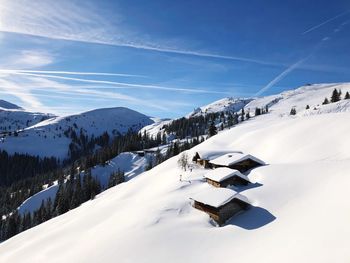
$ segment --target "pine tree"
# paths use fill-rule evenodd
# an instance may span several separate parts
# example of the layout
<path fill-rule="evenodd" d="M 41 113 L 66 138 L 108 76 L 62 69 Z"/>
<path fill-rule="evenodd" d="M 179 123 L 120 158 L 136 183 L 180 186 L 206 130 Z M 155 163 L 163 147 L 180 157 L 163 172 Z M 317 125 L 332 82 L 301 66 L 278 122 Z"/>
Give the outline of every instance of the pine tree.
<path fill-rule="evenodd" d="M 209 137 L 211 137 L 217 134 L 217 129 L 213 121 L 212 121 L 209 127 L 208 134 Z"/>
<path fill-rule="evenodd" d="M 261 109 L 257 107 L 256 109 L 255 107 L 255 116 L 261 115 Z"/>
<path fill-rule="evenodd" d="M 306 110 L 310 109 L 310 106 L 308 104 L 306 107 Z"/>
<path fill-rule="evenodd" d="M 296 115 L 296 109 L 293 107 L 290 112 L 290 115 Z"/>
<path fill-rule="evenodd" d="M 241 113 L 241 121 L 244 121 L 245 119 L 244 120 L 245 114 L 244 108 L 242 108 Z"/>
<path fill-rule="evenodd" d="M 329 104 L 329 102 L 328 98 L 325 98 L 322 104 L 324 105 Z"/>
<path fill-rule="evenodd" d="M 336 102 L 340 100 L 341 91 L 337 92 L 339 91 L 336 89 L 334 89 L 331 97 L 331 101 L 332 103 Z"/>
<path fill-rule="evenodd" d="M 350 95 L 349 92 L 346 92 L 344 99 L 350 99 Z"/>

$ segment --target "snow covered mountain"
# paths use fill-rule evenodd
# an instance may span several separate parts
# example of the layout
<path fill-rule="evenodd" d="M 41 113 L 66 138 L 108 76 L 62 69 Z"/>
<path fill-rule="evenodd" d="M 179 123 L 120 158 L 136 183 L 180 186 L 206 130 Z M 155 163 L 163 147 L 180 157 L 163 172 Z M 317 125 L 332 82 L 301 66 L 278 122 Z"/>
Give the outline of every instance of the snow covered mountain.
<path fill-rule="evenodd" d="M 203 116 L 210 113 L 227 112 L 239 112 L 243 108 L 250 102 L 254 99 L 250 99 L 234 98 L 230 97 L 228 98 L 224 98 L 209 104 L 197 108 L 193 111 L 184 117 L 189 118 Z M 159 133 L 163 134 L 164 130 L 163 129 L 165 125 L 171 124 L 173 120 L 169 119 L 158 119 L 154 118 L 155 122 L 152 124 L 145 127 L 141 129 L 141 133 L 146 132 L 150 135 L 154 137 Z"/>
<path fill-rule="evenodd" d="M 0 262 L 108 262 L 164 262 L 287 262 L 350 262 L 349 242 L 350 196 L 348 189 L 350 178 L 347 172 L 350 168 L 350 141 L 348 137 L 350 112 L 348 100 L 322 105 L 325 96 L 329 98 L 334 88 L 341 89 L 343 94 L 350 89 L 350 84 L 328 84 L 307 86 L 288 92 L 254 100 L 245 107 L 253 111 L 255 107 L 264 107 L 269 103 L 270 112 L 248 120 L 228 130 L 223 131 L 188 151 L 191 158 L 196 152 L 221 153 L 239 151 L 256 156 L 268 164 L 251 171 L 248 176 L 253 185 L 237 190 L 247 197 L 252 206 L 249 210 L 229 220 L 224 227 L 216 227 L 208 215 L 192 207 L 190 197 L 211 187 L 202 178 L 209 171 L 200 167 L 194 167 L 192 171 L 185 172 L 178 167 L 178 155 L 127 182 L 107 190 L 92 200 L 71 211 L 24 232 L 0 244 Z M 292 106 L 296 108 L 297 115 L 288 115 Z M 180 173 L 183 180 L 179 180 Z"/>
<path fill-rule="evenodd" d="M 0 110 L 23 110 L 22 108 L 17 105 L 14 104 L 4 100 L 0 100 Z"/>
<path fill-rule="evenodd" d="M 289 115 L 291 108 L 295 108 L 298 115 L 312 115 L 326 113 L 350 111 L 349 102 L 348 100 L 342 100 L 335 104 L 321 105 L 326 97 L 329 100 L 334 89 L 341 90 L 343 99 L 346 92 L 350 92 L 350 83 L 335 83 L 333 84 L 316 84 L 304 86 L 296 89 L 283 92 L 279 94 L 254 99 L 245 106 L 245 110 L 254 113 L 255 107 L 261 108 L 267 105 L 271 113 L 282 116 Z M 309 109 L 305 109 L 308 104 Z"/>
<path fill-rule="evenodd" d="M 239 111 L 249 103 L 253 99 L 249 99 L 235 98 L 230 97 L 228 98 L 224 98 L 222 99 L 196 109 L 192 112 L 187 115 L 187 117 L 194 117 L 207 114 L 208 113 L 225 112 L 229 111 L 230 112 L 237 112 Z"/>
<path fill-rule="evenodd" d="M 42 113 L 34 112 L 36 113 L 26 111 L 22 108 L 16 105 L 6 101 L 0 99 L 0 133 L 5 133 L 17 131 L 31 126 L 36 124 L 44 120 L 51 118 L 56 116 L 50 114 Z"/>
<path fill-rule="evenodd" d="M 119 107 L 115 108 L 98 109 L 74 115 L 62 117 L 55 117 L 42 121 L 19 132 L 14 136 L 5 136 L 0 144 L 0 150 L 4 150 L 11 154 L 16 153 L 27 153 L 31 155 L 46 156 L 54 156 L 63 159 L 68 157 L 68 151 L 69 145 L 72 141 L 72 132 L 78 137 L 81 135 L 88 136 L 90 139 L 92 136 L 97 137 L 106 132 L 111 136 L 125 133 L 130 129 L 137 131 L 143 127 L 154 122 L 150 118 L 142 114 L 127 108 Z"/>
<path fill-rule="evenodd" d="M 0 133 L 12 132 L 24 129 L 36 124 L 37 124 L 42 121 L 55 117 L 55 116 L 51 114 L 41 113 L 37 113 L 29 112 L 21 110 L 0 110 Z"/>

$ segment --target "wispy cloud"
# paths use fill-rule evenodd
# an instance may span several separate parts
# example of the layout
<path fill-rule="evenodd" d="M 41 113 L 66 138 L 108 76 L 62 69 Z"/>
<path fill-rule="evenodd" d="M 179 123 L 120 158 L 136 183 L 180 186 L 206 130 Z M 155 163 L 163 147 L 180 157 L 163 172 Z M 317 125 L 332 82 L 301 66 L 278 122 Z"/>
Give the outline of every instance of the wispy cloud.
<path fill-rule="evenodd" d="M 308 29 L 301 34 L 304 35 L 313 31 L 333 21 L 350 13 L 350 10 L 348 10 L 346 11 L 341 13 L 335 16 L 320 23 Z"/>
<path fill-rule="evenodd" d="M 106 10 L 100 10 L 98 6 L 93 6 L 89 1 L 79 2 L 64 0 L 57 1 L 49 0 L 38 0 L 34 1 L 28 0 L 0 0 L 0 12 L 1 16 L 0 25 L 0 31 L 44 37 L 48 38 L 83 42 L 141 49 L 151 51 L 200 57 L 238 61 L 257 64 L 279 66 L 279 63 L 246 57 L 217 54 L 210 52 L 191 50 L 188 49 L 162 43 L 153 39 L 151 43 L 144 38 L 140 37 L 135 38 L 136 35 L 140 35 L 139 32 L 130 32 L 117 21 L 121 20 L 118 14 L 113 13 L 114 20 L 113 24 L 100 14 L 106 12 Z"/>
<path fill-rule="evenodd" d="M 30 93 L 25 93 L 24 94 L 22 85 L 14 81 L 5 80 L 4 78 L 0 78 L 0 90 L 4 93 L 9 94 L 16 97 L 23 102 L 24 105 L 28 106 L 35 111 L 41 111 L 45 110 L 49 111 L 50 109 L 46 107 L 40 101 L 37 97 Z"/>
<path fill-rule="evenodd" d="M 63 71 L 43 70 L 35 70 L 15 69 L 0 69 L 0 73 L 14 73 L 12 74 L 21 73 L 25 73 L 44 74 L 51 74 L 70 75 L 78 75 L 103 76 L 109 76 L 128 77 L 135 77 L 148 78 L 147 76 L 141 75 L 130 74 L 118 73 L 95 72 L 87 72 L 67 71 Z"/>
<path fill-rule="evenodd" d="M 114 101 L 119 103 L 124 102 L 135 105 L 139 105 L 164 111 L 169 111 L 169 106 L 160 101 L 158 102 L 142 99 L 113 91 L 97 90 L 88 86 L 78 86 L 56 82 L 39 76 L 33 77 L 24 76 L 13 78 L 9 75 L 0 77 L 0 93 L 5 94 L 9 94 L 16 97 L 22 101 L 26 109 L 36 111 L 41 111 L 52 112 L 54 107 L 48 106 L 40 100 L 44 98 L 59 99 L 62 101 L 70 101 L 70 103 L 76 100 L 87 100 L 91 102 L 100 101 L 109 102 Z M 61 112 L 53 112 L 59 114 Z M 72 108 L 71 111 L 76 109 Z"/>
<path fill-rule="evenodd" d="M 144 84 L 140 84 L 121 82 L 101 80 L 86 79 L 61 76 L 52 75 L 44 74 L 37 74 L 18 71 L 2 71 L 5 73 L 12 75 L 19 75 L 39 77 L 47 78 L 52 79 L 66 80 L 80 82 L 95 84 L 113 85 L 121 89 L 145 89 L 160 90 L 177 92 L 196 93 L 219 94 L 225 94 L 225 92 L 216 91 L 210 90 L 199 89 L 187 88 L 173 87 L 169 87 L 154 85 Z"/>
<path fill-rule="evenodd" d="M 13 68 L 20 68 L 24 70 L 30 68 L 34 68 L 43 67 L 52 64 L 55 59 L 55 56 L 49 52 L 42 50 L 21 50 L 21 51 L 15 54 L 13 54 L 7 57 L 3 57 L 3 61 L 6 61 L 1 64 L 1 66 L 9 70 Z"/>

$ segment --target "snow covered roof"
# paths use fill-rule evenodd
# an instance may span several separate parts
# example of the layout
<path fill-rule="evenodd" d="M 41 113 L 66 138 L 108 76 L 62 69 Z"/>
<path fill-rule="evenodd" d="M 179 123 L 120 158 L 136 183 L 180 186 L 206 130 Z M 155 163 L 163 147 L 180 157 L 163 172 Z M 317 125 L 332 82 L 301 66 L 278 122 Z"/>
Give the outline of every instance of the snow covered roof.
<path fill-rule="evenodd" d="M 237 170 L 228 168 L 226 167 L 221 167 L 210 171 L 204 175 L 204 177 L 214 181 L 217 182 L 221 182 L 231 177 L 236 176 L 237 176 L 249 182 L 249 178 Z"/>
<path fill-rule="evenodd" d="M 200 150 L 202 151 L 198 151 L 198 153 L 201 159 L 210 160 L 212 160 L 221 156 L 225 154 L 232 153 L 243 153 L 240 151 L 228 151 L 222 150 L 218 151 L 208 150 Z"/>
<path fill-rule="evenodd" d="M 244 196 L 231 189 L 227 188 L 215 188 L 211 187 L 194 195 L 189 199 L 191 199 L 196 201 L 213 207 L 218 208 L 224 205 L 234 199 L 238 199 L 244 202 L 249 204 L 249 203 L 248 199 Z"/>
<path fill-rule="evenodd" d="M 210 161 L 210 163 L 217 164 L 215 165 L 229 166 L 234 164 L 245 160 L 250 159 L 260 164 L 264 165 L 265 163 L 261 160 L 249 154 L 246 154 L 235 152 L 231 153 L 228 153 L 221 156 Z"/>

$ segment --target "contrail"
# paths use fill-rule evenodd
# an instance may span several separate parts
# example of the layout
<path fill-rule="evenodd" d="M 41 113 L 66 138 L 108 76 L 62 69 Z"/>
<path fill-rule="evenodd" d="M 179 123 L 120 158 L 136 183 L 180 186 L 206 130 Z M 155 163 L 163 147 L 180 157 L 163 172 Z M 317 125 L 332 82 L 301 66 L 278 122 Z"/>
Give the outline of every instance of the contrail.
<path fill-rule="evenodd" d="M 314 30 L 319 28 L 324 25 L 332 21 L 349 13 L 350 11 L 350 10 L 346 10 L 348 11 L 342 12 L 342 13 L 337 15 L 337 16 L 331 18 L 317 25 L 310 28 L 302 33 L 302 35 L 304 35 Z"/>
<path fill-rule="evenodd" d="M 298 61 L 290 66 L 277 76 L 264 87 L 255 94 L 254 96 L 259 96 L 266 91 L 272 87 L 277 83 L 283 79 L 291 72 L 294 70 L 300 65 L 307 59 L 311 56 L 310 55 Z"/>
<path fill-rule="evenodd" d="M 251 58 L 236 56 L 223 55 L 211 53 L 186 50 L 174 49 L 159 47 L 155 47 L 148 45 L 133 44 L 125 43 L 117 41 L 107 41 L 95 39 L 78 39 L 73 37 L 61 36 L 54 36 L 47 34 L 32 33 L 17 31 L 13 31 L 1 29 L 0 32 L 21 34 L 23 35 L 43 37 L 46 38 L 60 40 L 65 40 L 84 43 L 96 44 L 112 46 L 130 48 L 163 53 L 183 55 L 198 57 L 219 59 L 244 62 L 262 65 L 273 66 L 282 66 L 280 63 L 276 62 L 265 61 Z"/>
<path fill-rule="evenodd" d="M 115 73 L 95 72 L 85 72 L 65 71 L 52 71 L 44 70 L 46 71 L 36 70 L 8 69 L 0 69 L 0 73 L 13 73 L 17 72 L 41 74 L 53 74 L 72 75 L 83 75 L 102 76 L 111 76 L 130 77 L 138 77 L 147 78 L 147 76 L 141 75 L 127 74 L 119 73 Z"/>
<path fill-rule="evenodd" d="M 153 89 L 158 90 L 175 91 L 195 93 L 200 93 L 221 94 L 226 94 L 226 92 L 213 91 L 209 90 L 199 89 L 177 88 L 168 87 L 155 85 L 139 84 L 120 82 L 100 80 L 85 79 L 68 77 L 66 77 L 53 75 L 39 74 L 21 72 L 15 71 L 17 72 L 7 72 L 7 74 L 29 76 L 47 78 L 66 80 L 89 83 L 100 84 L 112 85 L 116 86 L 120 88 L 130 88 Z"/>

